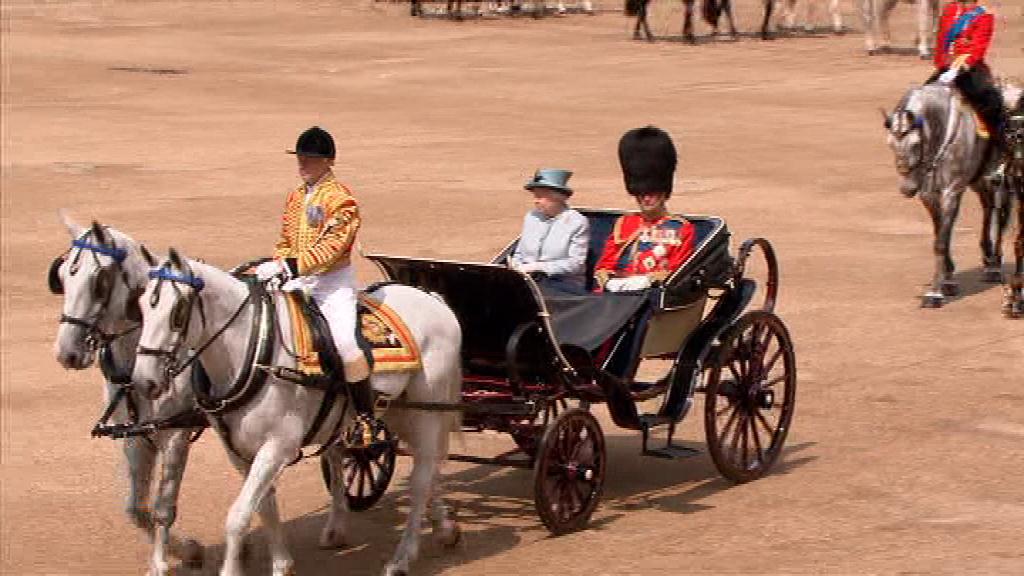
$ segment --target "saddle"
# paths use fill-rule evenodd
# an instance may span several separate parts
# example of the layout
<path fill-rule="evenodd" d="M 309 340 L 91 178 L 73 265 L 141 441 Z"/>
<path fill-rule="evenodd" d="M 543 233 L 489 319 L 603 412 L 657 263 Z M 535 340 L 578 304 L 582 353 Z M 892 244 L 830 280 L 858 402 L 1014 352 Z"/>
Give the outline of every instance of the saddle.
<path fill-rule="evenodd" d="M 412 371 L 419 370 L 421 366 L 420 352 L 407 326 L 393 310 L 368 292 L 359 292 L 357 300 L 357 328 L 356 339 L 366 355 L 373 373 Z M 292 328 L 293 350 L 297 357 L 297 370 L 308 376 L 325 375 L 337 380 L 344 378 L 343 362 L 338 354 L 328 323 L 314 300 L 301 293 L 290 292 L 284 293 Z"/>

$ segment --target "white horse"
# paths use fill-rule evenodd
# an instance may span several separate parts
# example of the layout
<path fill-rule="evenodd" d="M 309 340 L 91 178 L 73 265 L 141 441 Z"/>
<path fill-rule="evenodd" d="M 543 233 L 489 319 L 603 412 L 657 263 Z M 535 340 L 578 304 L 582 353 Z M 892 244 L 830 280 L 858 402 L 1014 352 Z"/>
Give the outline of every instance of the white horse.
<path fill-rule="evenodd" d="M 246 477 L 241 491 L 229 512 L 226 524 L 226 551 L 221 576 L 242 575 L 241 542 L 255 512 L 259 512 L 267 531 L 274 575 L 289 574 L 293 565 L 280 522 L 274 485 L 282 471 L 298 457 L 302 446 L 329 443 L 339 425 L 345 426 L 353 414 L 341 401 L 331 407 L 319 430 L 311 430 L 325 392 L 273 376 L 273 371 L 256 368 L 259 356 L 272 366 L 295 368 L 297 363 L 287 348 L 291 342 L 291 328 L 282 299 L 274 293 L 277 315 L 271 319 L 266 306 L 258 307 L 262 290 L 212 266 L 182 258 L 172 248 L 168 262 L 150 273 L 151 281 L 140 301 L 144 322 L 134 377 L 139 387 L 155 398 L 168 390 L 169 376 L 181 368 L 175 365 L 176 351 L 185 347 L 195 348 L 213 382 L 209 397 L 229 401 L 219 413 L 219 430 L 233 462 Z M 397 312 L 409 328 L 421 353 L 422 369 L 415 372 L 375 374 L 372 378 L 374 388 L 392 397 L 403 395 L 408 402 L 458 403 L 461 385 L 461 329 L 455 316 L 442 301 L 429 294 L 404 285 L 381 286 L 372 293 Z M 430 500 L 432 504 L 434 534 L 443 544 L 453 544 L 460 535 L 435 487 L 441 461 L 448 456 L 448 435 L 458 424 L 457 412 L 391 409 L 384 415 L 390 429 L 408 442 L 415 459 L 410 481 L 411 503 L 408 521 L 397 550 L 385 569 L 386 574 L 405 573 L 418 553 L 420 521 Z M 344 483 L 332 482 L 332 505 L 320 540 L 324 547 L 343 543 L 347 508 Z M 264 337 L 277 335 L 278 341 L 263 352 Z M 339 450 L 327 451 L 338 458 Z"/>
<path fill-rule="evenodd" d="M 890 47 L 891 41 L 891 35 L 889 25 L 889 18 L 890 14 L 900 0 L 862 0 L 861 6 L 863 19 L 865 26 L 865 37 L 866 47 L 869 54 L 875 54 L 887 51 Z M 924 59 L 929 58 L 932 52 L 932 43 L 935 37 L 938 15 L 938 0 L 904 0 L 905 2 L 916 4 L 917 14 L 917 33 L 915 41 L 917 51 L 919 56 Z"/>
<path fill-rule="evenodd" d="M 805 31 L 813 31 L 816 17 L 821 5 L 826 5 L 833 33 L 839 34 L 843 32 L 842 14 L 839 8 L 839 0 L 804 0 L 805 9 L 802 20 L 802 26 Z M 782 26 L 788 29 L 796 29 L 798 16 L 797 11 L 798 0 L 780 0 L 782 7 L 780 14 L 780 19 Z"/>
<path fill-rule="evenodd" d="M 127 381 L 132 372 L 139 335 L 139 313 L 137 298 L 146 285 L 149 265 L 145 248 L 126 235 L 114 229 L 101 227 L 95 222 L 86 229 L 64 216 L 63 220 L 73 241 L 72 247 L 50 267 L 50 290 L 64 295 L 62 315 L 55 343 L 56 360 L 67 369 L 82 370 L 92 365 L 99 351 L 107 348 L 105 393 L 108 404 L 118 404 L 111 416 L 112 423 L 123 425 L 130 420 L 129 405 L 140 421 L 182 413 L 192 405 L 191 396 L 184 396 L 157 412 L 152 402 L 132 390 Z M 125 509 L 131 521 L 153 541 L 150 570 L 155 576 L 168 573 L 167 551 L 191 565 L 202 564 L 203 548 L 194 540 L 177 538 L 170 529 L 175 520 L 178 495 L 190 448 L 189 438 L 195 429 L 158 430 L 147 436 L 134 436 L 124 439 L 123 448 L 129 474 L 129 492 Z M 162 463 L 156 499 L 150 509 L 149 502 L 151 482 L 158 454 Z M 121 385 L 125 387 L 123 400 L 116 403 Z"/>

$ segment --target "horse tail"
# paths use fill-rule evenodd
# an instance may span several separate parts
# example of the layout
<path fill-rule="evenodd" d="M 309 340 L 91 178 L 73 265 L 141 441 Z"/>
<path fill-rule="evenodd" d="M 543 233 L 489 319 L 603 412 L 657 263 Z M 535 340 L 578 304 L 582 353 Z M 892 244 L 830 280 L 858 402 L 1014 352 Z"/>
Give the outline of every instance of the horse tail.
<path fill-rule="evenodd" d="M 714 27 L 718 27 L 718 22 L 721 14 L 722 8 L 720 0 L 704 0 L 702 7 L 702 15 L 705 21 L 710 25 Z"/>

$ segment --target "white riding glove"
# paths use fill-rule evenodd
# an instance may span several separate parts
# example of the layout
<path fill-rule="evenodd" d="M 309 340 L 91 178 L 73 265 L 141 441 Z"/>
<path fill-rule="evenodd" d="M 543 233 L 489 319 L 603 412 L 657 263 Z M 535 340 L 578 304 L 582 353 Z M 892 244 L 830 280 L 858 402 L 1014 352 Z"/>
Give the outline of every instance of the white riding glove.
<path fill-rule="evenodd" d="M 607 281 L 604 287 L 605 290 L 611 292 L 620 292 L 639 291 L 650 287 L 651 281 L 649 277 L 641 275 L 622 278 L 613 278 Z"/>
<path fill-rule="evenodd" d="M 947 86 L 952 85 L 960 71 L 958 68 L 951 68 L 941 74 L 938 78 L 938 83 Z"/>
<path fill-rule="evenodd" d="M 258 265 L 255 270 L 255 275 L 259 281 L 264 282 L 276 276 L 285 275 L 286 271 L 286 268 L 283 262 L 275 259 L 264 262 Z"/>
<path fill-rule="evenodd" d="M 280 290 L 284 292 L 304 292 L 309 287 L 305 277 L 296 277 L 289 280 L 282 285 L 281 284 Z"/>

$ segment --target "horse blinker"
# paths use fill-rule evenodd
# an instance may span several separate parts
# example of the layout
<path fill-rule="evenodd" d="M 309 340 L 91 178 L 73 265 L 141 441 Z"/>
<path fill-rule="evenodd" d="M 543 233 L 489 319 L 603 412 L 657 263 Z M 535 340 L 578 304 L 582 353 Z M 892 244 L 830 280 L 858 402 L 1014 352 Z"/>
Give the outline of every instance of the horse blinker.
<path fill-rule="evenodd" d="M 65 256 L 62 255 L 55 258 L 51 264 L 48 273 L 48 286 L 51 293 L 57 295 L 64 295 L 64 290 L 63 281 L 60 275 L 60 268 L 65 261 Z"/>

